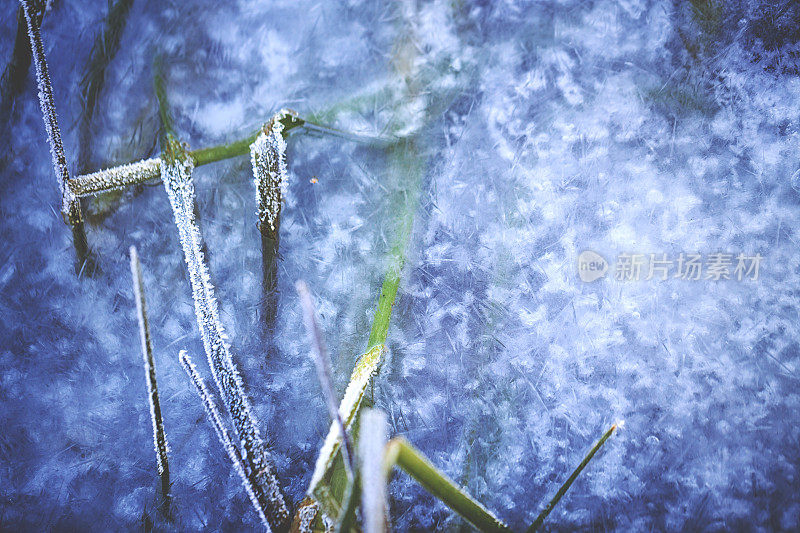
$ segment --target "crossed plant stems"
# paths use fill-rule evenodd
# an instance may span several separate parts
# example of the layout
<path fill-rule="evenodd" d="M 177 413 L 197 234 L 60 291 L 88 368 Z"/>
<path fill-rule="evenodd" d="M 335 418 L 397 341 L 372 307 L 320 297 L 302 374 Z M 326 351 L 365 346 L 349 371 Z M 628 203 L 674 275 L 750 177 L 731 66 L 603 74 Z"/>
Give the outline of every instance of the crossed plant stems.
<path fill-rule="evenodd" d="M 70 178 L 64 153 L 39 26 L 42 17 L 37 17 L 31 0 L 21 0 L 38 81 L 40 103 L 51 150 L 53 166 L 62 197 L 62 216 L 72 227 L 79 258 L 88 254 L 80 199 L 160 179 L 169 198 L 189 276 L 197 322 L 211 373 L 229 420 L 230 429 L 189 355 L 181 349 L 179 360 L 202 401 L 212 427 L 229 456 L 262 523 L 266 530 L 318 531 L 323 530 L 349 531 L 357 528 L 356 509 L 361 501 L 364 528 L 368 531 L 383 531 L 389 525 L 385 486 L 391 468 L 398 465 L 435 496 L 481 531 L 510 531 L 509 527 L 445 476 L 403 437 L 386 441 L 386 419 L 379 411 L 367 410 L 359 428 L 361 408 L 372 403 L 365 395 L 387 353 L 386 341 L 392 309 L 398 291 L 420 193 L 420 182 L 425 170 L 414 135 L 373 138 L 357 136 L 312 122 L 287 109 L 276 113 L 257 133 L 233 143 L 191 151 L 177 139 L 171 125 L 162 76 L 157 75 L 155 87 L 164 131 L 161 156 Z M 202 236 L 194 212 L 196 196 L 192 176 L 195 167 L 250 153 L 258 208 L 258 225 L 262 235 L 265 293 L 274 292 L 278 238 L 283 191 L 287 181 L 286 141 L 290 133 L 300 131 L 327 134 L 383 147 L 388 153 L 391 170 L 403 187 L 398 195 L 397 229 L 365 353 L 358 359 L 342 400 L 338 402 L 333 391 L 329 361 L 308 289 L 303 283 L 299 287 L 320 381 L 333 423 L 320 451 L 307 495 L 292 515 L 277 479 L 272 457 L 262 437 L 224 331 L 202 246 Z M 158 467 L 161 478 L 163 515 L 169 521 L 171 506 L 167 440 L 161 415 L 140 264 L 135 250 L 131 248 L 131 265 Z M 535 531 L 618 425 L 614 424 L 600 439 L 528 529 Z M 406 99 L 412 99 L 419 93 L 410 59 L 397 68 L 405 80 Z M 401 41 L 397 55 L 407 59 L 415 54 L 412 38 Z M 435 109 L 427 109 L 428 115 L 435 115 Z"/>

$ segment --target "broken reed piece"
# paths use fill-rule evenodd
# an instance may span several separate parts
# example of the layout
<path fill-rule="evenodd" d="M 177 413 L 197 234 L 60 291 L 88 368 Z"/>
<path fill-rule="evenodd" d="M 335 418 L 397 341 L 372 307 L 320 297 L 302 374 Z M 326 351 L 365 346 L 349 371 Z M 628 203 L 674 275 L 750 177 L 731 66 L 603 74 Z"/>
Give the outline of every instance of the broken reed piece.
<path fill-rule="evenodd" d="M 286 143 L 284 137 L 284 120 L 299 121 L 297 113 L 290 110 L 281 110 L 265 125 L 250 147 L 251 162 L 253 173 L 258 209 L 258 225 L 262 233 L 268 232 L 276 235 L 280 216 L 282 199 L 288 185 L 286 159 Z"/>
<path fill-rule="evenodd" d="M 198 326 L 213 377 L 232 423 L 236 442 L 241 444 L 240 451 L 246 476 L 251 480 L 256 497 L 272 528 L 281 531 L 288 527 L 290 517 L 275 474 L 275 469 L 271 457 L 261 436 L 240 376 L 230 352 L 227 337 L 219 318 L 219 311 L 208 269 L 202 249 L 202 237 L 194 215 L 195 195 L 192 178 L 194 166 L 192 159 L 181 145 L 168 135 L 168 143 L 162 155 L 160 172 L 172 209 L 189 275 Z"/>
<path fill-rule="evenodd" d="M 161 481 L 161 490 L 162 500 L 160 508 L 165 518 L 169 519 L 171 503 L 170 488 L 170 476 L 168 460 L 169 445 L 166 438 L 158 392 L 155 366 L 147 312 L 145 295 L 140 264 L 136 248 L 132 245 L 129 251 L 135 301 L 136 305 L 140 340 L 146 378 L 148 396 L 158 471 Z"/>
<path fill-rule="evenodd" d="M 136 184 L 160 178 L 161 159 L 157 157 L 86 174 L 70 180 L 69 185 L 71 192 L 79 197 L 86 197 L 110 191 L 121 189 Z"/>
<path fill-rule="evenodd" d="M 281 110 L 265 125 L 250 146 L 250 157 L 256 194 L 258 225 L 261 236 L 262 258 L 263 315 L 266 328 L 269 334 L 274 330 L 274 324 L 277 314 L 277 265 L 279 241 L 280 214 L 283 200 L 288 184 L 288 175 L 286 163 L 286 146 L 285 137 L 288 126 L 303 122 L 293 110 Z"/>
<path fill-rule="evenodd" d="M 234 468 L 239 476 L 248 495 L 262 523 L 267 530 L 271 532 L 271 526 L 257 494 L 258 490 L 252 477 L 248 475 L 248 468 L 243 459 L 241 451 L 233 442 L 226 428 L 223 423 L 219 412 L 210 393 L 192 361 L 185 350 L 180 350 L 179 359 L 181 365 L 189 377 L 196 391 L 202 402 L 209 420 L 219 440 L 233 464 Z"/>

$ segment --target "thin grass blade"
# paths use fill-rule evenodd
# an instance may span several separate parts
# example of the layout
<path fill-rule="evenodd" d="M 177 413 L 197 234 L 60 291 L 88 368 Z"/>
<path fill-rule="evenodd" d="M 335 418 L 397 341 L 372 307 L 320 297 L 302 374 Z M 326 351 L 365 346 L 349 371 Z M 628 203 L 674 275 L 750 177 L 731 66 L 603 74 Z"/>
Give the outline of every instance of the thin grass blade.
<path fill-rule="evenodd" d="M 592 448 L 562 486 L 558 490 L 555 495 L 545 507 L 528 529 L 527 533 L 533 533 L 539 528 L 555 506 L 566 493 L 574 481 L 617 428 L 619 424 L 615 423 L 611 427 Z"/>

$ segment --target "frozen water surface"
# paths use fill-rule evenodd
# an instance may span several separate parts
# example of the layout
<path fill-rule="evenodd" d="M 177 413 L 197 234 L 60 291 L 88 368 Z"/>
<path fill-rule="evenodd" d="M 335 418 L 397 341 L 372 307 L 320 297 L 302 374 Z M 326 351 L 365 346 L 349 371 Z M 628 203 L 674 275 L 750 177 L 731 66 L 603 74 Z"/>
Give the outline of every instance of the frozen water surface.
<path fill-rule="evenodd" d="M 394 153 L 333 138 L 292 135 L 286 152 L 290 181 L 281 215 L 277 315 L 273 326 L 264 327 L 260 238 L 249 157 L 243 156 L 194 170 L 198 222 L 232 352 L 291 507 L 301 501 L 329 423 L 307 343 L 294 282 L 303 277 L 312 290 L 332 356 L 335 383 L 341 395 L 358 354 L 364 353 L 405 187 L 391 172 L 393 159 L 422 161 L 421 195 L 388 338 L 389 355 L 374 386 L 374 403 L 387 413 L 392 434 L 402 434 L 516 530 L 526 527 L 603 431 L 616 419 L 626 421 L 545 522 L 553 530 L 797 529 L 800 525 L 800 347 L 798 343 L 800 184 L 799 129 L 800 10 L 793 2 L 626 1 L 471 2 L 134 2 L 116 56 L 108 67 L 79 170 L 80 81 L 107 10 L 106 1 L 81 4 L 56 0 L 41 29 L 68 161 L 72 175 L 158 155 L 158 116 L 152 81 L 154 57 L 161 56 L 176 133 L 194 149 L 243 138 L 283 107 L 323 117 L 343 130 L 414 138 Z M 185 348 L 209 381 L 189 283 L 167 194 L 161 186 L 139 186 L 88 201 L 86 232 L 98 266 L 95 275 L 76 277 L 71 234 L 63 221 L 32 71 L 4 123 L 0 200 L 2 244 L 0 251 L 0 528 L 135 530 L 156 513 L 158 482 L 127 251 L 135 244 L 142 263 L 173 484 L 176 530 L 258 529 L 261 524 L 180 363 L 177 352 Z M 613 272 L 590 284 L 577 278 L 577 256 L 589 248 L 612 262 L 619 253 L 763 255 L 759 280 L 616 280 Z M 390 486 L 392 517 L 398 529 L 460 529 L 465 523 L 400 472 Z M 16 4 L 2 6 L 0 55 L 10 59 L 16 25 Z"/>

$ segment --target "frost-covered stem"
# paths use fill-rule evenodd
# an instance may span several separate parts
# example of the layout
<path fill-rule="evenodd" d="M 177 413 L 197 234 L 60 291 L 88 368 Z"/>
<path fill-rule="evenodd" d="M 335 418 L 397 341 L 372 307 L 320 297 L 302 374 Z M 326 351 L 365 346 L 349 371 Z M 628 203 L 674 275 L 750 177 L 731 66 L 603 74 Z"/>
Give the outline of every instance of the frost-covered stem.
<path fill-rule="evenodd" d="M 384 470 L 387 475 L 395 465 L 403 469 L 432 494 L 482 532 L 508 532 L 512 530 L 488 510 L 459 487 L 436 467 L 405 439 L 401 437 L 396 437 L 389 442 L 386 448 L 384 462 Z"/>
<path fill-rule="evenodd" d="M 218 438 L 233 464 L 234 468 L 241 479 L 247 493 L 262 523 L 268 531 L 272 530 L 257 495 L 257 489 L 247 472 L 247 467 L 239 450 L 233 443 L 229 434 L 221 419 L 220 415 L 208 390 L 190 358 L 185 350 L 180 350 L 179 355 L 179 361 L 190 379 L 200 397 L 209 420 Z"/>
<path fill-rule="evenodd" d="M 387 474 L 383 466 L 383 455 L 387 442 L 388 426 L 386 416 L 382 411 L 374 409 L 366 409 L 362 415 L 358 451 L 360 463 L 361 497 L 364 529 L 365 533 L 384 533 L 387 529 Z"/>
<path fill-rule="evenodd" d="M 35 18 L 30 0 L 20 0 L 28 29 L 28 34 L 38 82 L 38 94 L 45 127 L 49 142 L 53 167 L 62 197 L 62 215 L 66 223 L 77 224 L 82 218 L 80 205 L 77 197 L 73 194 L 68 186 L 69 174 L 58 123 L 52 88 L 39 27 Z"/>
<path fill-rule="evenodd" d="M 15 96 L 22 92 L 31 61 L 31 51 L 24 11 L 21 5 L 17 10 L 17 26 L 11 58 L 0 79 L 0 115 L 10 117 L 11 106 Z M 40 26 L 44 10 L 39 10 L 35 17 L 35 25 Z M 11 125 L 10 120 L 2 122 L 3 136 Z"/>
<path fill-rule="evenodd" d="M 144 288 L 138 255 L 135 247 L 131 246 L 129 252 L 139 328 L 139 332 L 145 372 L 152 425 L 158 472 L 161 480 L 161 487 L 163 502 L 162 510 L 165 516 L 169 516 L 170 498 L 170 477 L 168 459 L 168 446 L 162 416 L 158 392 L 155 366 L 148 320 Z"/>
<path fill-rule="evenodd" d="M 618 424 L 614 423 L 606 432 L 587 454 L 578 466 L 572 473 L 566 481 L 559 489 L 554 496 L 537 517 L 527 531 L 529 533 L 536 532 L 555 506 L 566 493 L 572 484 L 578 476 L 617 428 Z"/>
<path fill-rule="evenodd" d="M 300 279 L 296 285 L 303 311 L 304 320 L 309 339 L 314 349 L 312 352 L 320 384 L 331 419 L 338 429 L 343 442 L 343 450 L 345 461 L 345 465 L 349 470 L 351 477 L 355 471 L 355 464 L 352 444 L 346 430 L 345 424 L 340 412 L 336 396 L 334 391 L 330 359 L 320 326 L 317 320 L 315 308 L 307 284 Z"/>
<path fill-rule="evenodd" d="M 191 175 L 194 166 L 191 159 L 173 139 L 161 159 L 161 176 L 170 201 L 189 274 L 198 325 L 205 350 L 213 376 L 232 421 L 237 440 L 241 445 L 241 451 L 247 475 L 253 482 L 258 499 L 264 509 L 272 527 L 277 530 L 282 530 L 288 525 L 289 515 L 275 473 L 270 456 L 261 437 L 240 376 L 231 356 L 226 336 L 220 320 L 217 303 L 202 249 L 201 235 L 194 216 L 194 204 L 195 196 Z"/>
<path fill-rule="evenodd" d="M 79 197 L 86 197 L 155 179 L 160 178 L 159 167 L 160 163 L 157 157 L 78 176 L 68 182 L 71 192 Z M 251 147 L 258 137 L 265 131 L 262 129 L 246 138 L 226 144 L 188 151 L 196 167 L 243 155 L 250 153 Z M 287 114 L 279 120 L 283 126 L 283 137 L 287 137 L 290 132 L 300 128 L 313 132 L 322 132 L 358 142 L 380 145 L 390 143 L 388 139 L 357 136 L 308 122 L 291 114 Z M 164 93 L 160 88 L 157 93 Z"/>
<path fill-rule="evenodd" d="M 260 231 L 275 237 L 277 233 L 277 226 L 281 211 L 282 197 L 288 185 L 286 158 L 286 144 L 284 136 L 284 126 L 282 120 L 287 117 L 298 117 L 294 111 L 282 110 L 268 122 L 250 147 L 251 160 L 258 208 L 258 223 Z"/>
<path fill-rule="evenodd" d="M 69 186 L 73 193 L 81 198 L 123 188 L 132 185 L 145 182 L 160 177 L 161 158 L 151 158 L 149 159 L 115 167 L 80 176 L 70 180 Z"/>
<path fill-rule="evenodd" d="M 288 183 L 288 174 L 286 164 L 286 124 L 302 123 L 295 111 L 281 110 L 266 125 L 250 146 L 250 153 L 258 210 L 258 226 L 261 233 L 263 286 L 264 299 L 263 312 L 265 324 L 269 330 L 273 329 L 277 311 L 277 265 L 279 238 L 280 215 L 282 204 L 282 199 Z"/>

